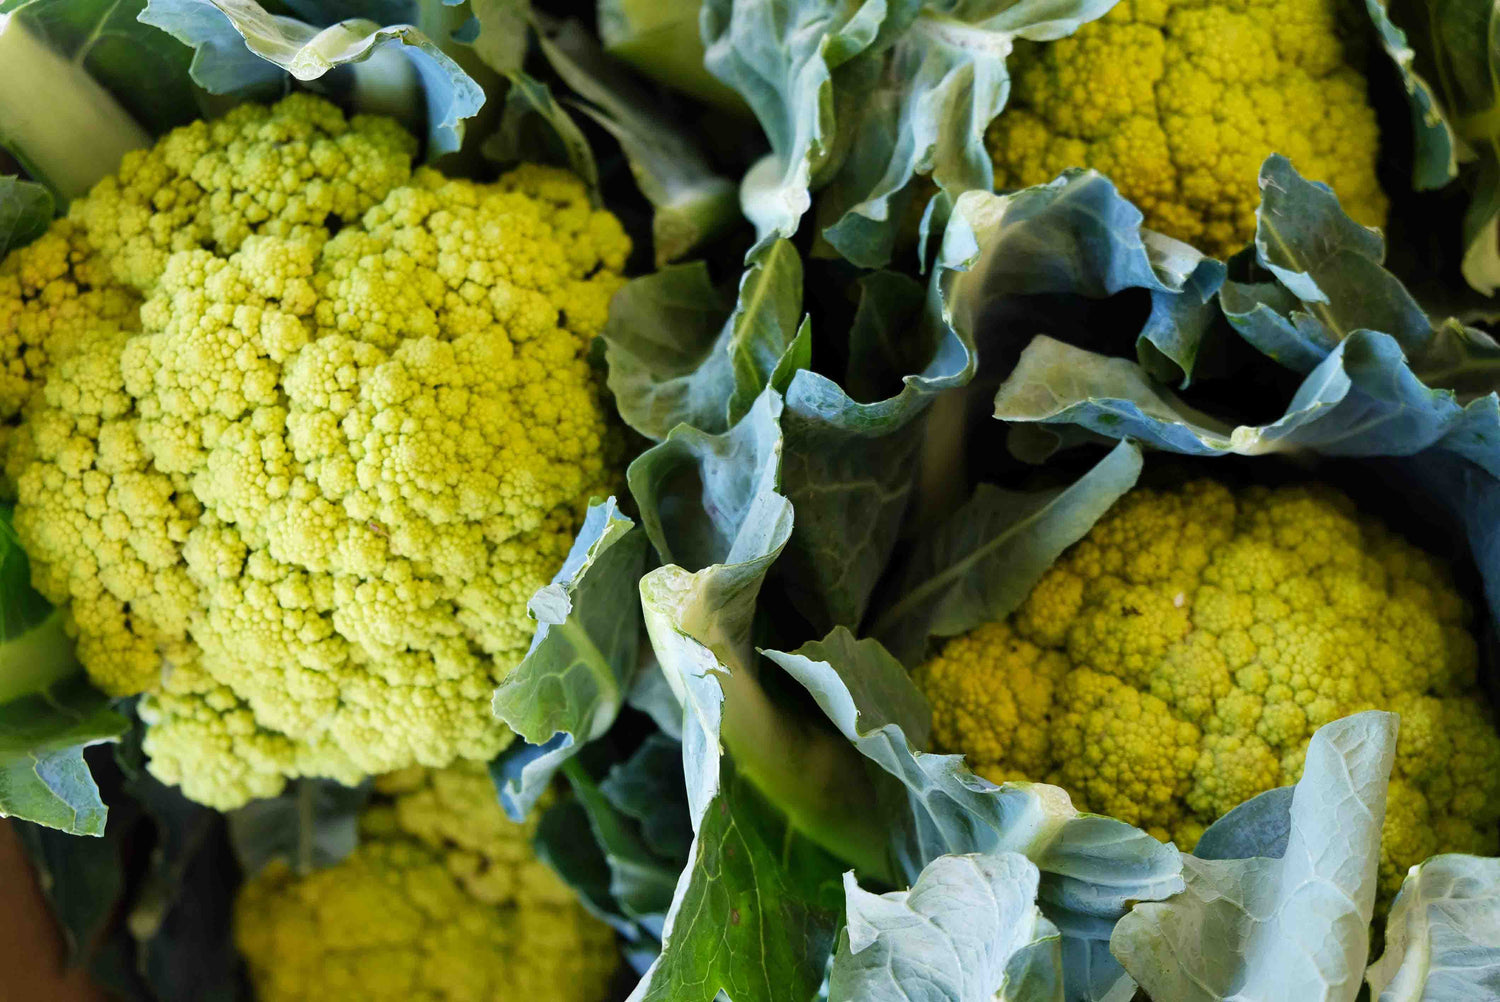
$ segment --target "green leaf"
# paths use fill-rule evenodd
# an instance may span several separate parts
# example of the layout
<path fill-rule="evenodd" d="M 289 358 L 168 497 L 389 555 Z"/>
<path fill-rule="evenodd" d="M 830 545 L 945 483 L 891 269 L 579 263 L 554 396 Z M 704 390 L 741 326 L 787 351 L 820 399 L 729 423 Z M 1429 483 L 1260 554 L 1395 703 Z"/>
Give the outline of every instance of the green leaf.
<path fill-rule="evenodd" d="M 435 39 L 407 22 L 385 25 L 363 18 L 349 18 L 322 28 L 291 17 L 274 15 L 253 0 L 152 0 L 142 17 L 195 48 L 194 80 L 210 91 L 236 94 L 267 87 L 266 73 L 236 54 L 209 8 L 227 20 L 250 52 L 302 82 L 318 80 L 337 68 L 350 67 L 350 85 L 358 106 L 383 105 L 377 110 L 390 111 L 388 93 L 394 89 L 396 103 L 406 103 L 408 94 L 418 95 L 427 120 L 427 156 L 431 159 L 460 148 L 466 120 L 476 115 L 486 99 L 483 90 L 445 48 L 457 42 L 441 33 Z M 424 5 L 440 9 L 439 0 L 424 0 Z M 218 57 L 233 54 L 228 64 Z"/>
<path fill-rule="evenodd" d="M 1140 903 L 1117 923 L 1110 943 L 1114 954 L 1151 997 L 1184 1002 L 1253 998 L 1306 1000 L 1310 1002 L 1353 1002 L 1359 992 L 1368 950 L 1368 929 L 1374 912 L 1381 831 L 1399 721 L 1397 714 L 1371 710 L 1323 726 L 1312 737 L 1303 774 L 1293 793 L 1286 853 L 1278 859 L 1203 860 L 1182 856 L 1186 890 L 1166 901 Z"/>
<path fill-rule="evenodd" d="M 67 938 L 70 965 L 88 965 L 105 937 L 125 892 L 123 836 L 113 819 L 104 838 L 81 838 L 39 825 L 18 822 L 11 825 L 22 841 L 53 913 Z"/>
<path fill-rule="evenodd" d="M 821 900 L 838 886 L 834 851 L 881 876 L 889 872 L 882 821 L 868 807 L 874 795 L 857 752 L 829 727 L 774 700 L 760 684 L 751 631 L 762 583 L 792 532 L 792 506 L 775 490 L 782 443 L 778 422 L 783 408 L 776 392 L 768 388 L 739 423 L 718 437 L 682 425 L 633 463 L 628 476 L 649 535 L 666 565 L 647 574 L 639 585 L 645 621 L 661 670 L 681 710 L 686 798 L 696 836 L 666 921 L 663 950 L 632 998 L 711 1002 L 721 987 L 735 999 L 807 999 L 822 979 L 836 924 L 835 912 Z"/>
<path fill-rule="evenodd" d="M 1366 973 L 1371 998 L 1383 1002 L 1445 1002 L 1494 997 L 1500 992 L 1500 859 L 1455 854 L 1438 855 L 1411 868 L 1394 902 L 1386 924 L 1386 943 L 1383 955 Z"/>
<path fill-rule="evenodd" d="M 754 165 L 741 181 L 741 209 L 755 226 L 759 240 L 748 256 L 751 260 L 777 239 L 792 238 L 811 203 L 811 191 L 836 170 L 846 151 L 840 131 L 837 78 L 850 77 L 852 83 L 844 88 L 844 113 L 852 113 L 849 98 L 865 91 L 879 67 L 875 53 L 877 41 L 884 45 L 916 17 L 917 0 L 838 2 L 834 0 L 706 0 L 700 22 L 708 71 L 738 92 L 756 114 L 773 152 Z"/>
<path fill-rule="evenodd" d="M 841 628 L 795 652 L 764 652 L 808 691 L 832 723 L 880 772 L 877 796 L 864 808 L 882 819 L 884 835 L 906 881 L 916 880 L 925 866 L 944 854 L 1020 852 L 1042 871 L 1039 895 L 1042 910 L 1061 932 L 1065 996 L 1070 1000 L 1115 998 L 1125 987 L 1123 973 L 1105 949 L 1113 924 L 1134 902 L 1163 898 L 1183 888 L 1177 851 L 1118 820 L 1079 813 L 1061 788 L 1035 783 L 1009 783 L 998 787 L 970 773 L 960 755 L 939 755 L 921 751 L 930 721 L 925 704 L 903 667 L 873 639 L 859 640 Z"/>
<path fill-rule="evenodd" d="M 357 847 L 359 814 L 369 800 L 371 789 L 368 783 L 351 788 L 330 780 L 302 778 L 294 782 L 288 790 L 277 797 L 258 799 L 228 814 L 229 834 L 236 858 L 246 875 L 254 875 L 273 859 L 281 859 L 301 874 L 336 865 Z"/>
<path fill-rule="evenodd" d="M 598 0 L 597 9 L 599 34 L 608 53 L 652 79 L 737 116 L 748 116 L 748 108 L 738 94 L 715 78 L 704 66 L 704 44 L 698 32 L 702 0 Z"/>
<path fill-rule="evenodd" d="M 524 62 L 530 38 L 529 33 L 530 0 L 468 0 L 468 5 L 477 23 L 477 35 L 467 42 L 484 63 L 496 72 L 506 76 L 520 71 Z"/>
<path fill-rule="evenodd" d="M 1418 189 L 1440 187 L 1462 173 L 1471 193 L 1462 228 L 1464 277 L 1474 289 L 1492 296 L 1500 282 L 1500 161 L 1495 144 L 1500 135 L 1500 89 L 1495 80 L 1500 61 L 1500 20 L 1490 2 L 1467 0 L 1402 5 L 1395 20 L 1383 0 L 1366 0 L 1365 6 L 1387 55 L 1391 58 L 1406 88 L 1415 138 L 1414 184 Z"/>
<path fill-rule="evenodd" d="M 7 255 L 11 250 L 26 246 L 46 231 L 52 220 L 54 212 L 54 198 L 45 186 L 20 179 L 12 175 L 0 175 L 0 257 Z"/>
<path fill-rule="evenodd" d="M 693 136 L 673 122 L 659 104 L 609 62 L 596 42 L 576 21 L 569 21 L 554 30 L 539 30 L 540 47 L 555 72 L 587 103 L 580 108 L 620 143 L 640 191 L 653 206 L 653 239 L 656 266 L 676 260 L 723 233 L 740 219 L 736 185 L 711 170 Z"/>
<path fill-rule="evenodd" d="M 982 483 L 971 500 L 919 545 L 896 590 L 896 599 L 878 618 L 871 630 L 902 662 L 913 666 L 923 658 L 929 638 L 958 635 L 984 622 L 1001 619 L 1017 608 L 1061 552 L 1085 535 L 1099 517 L 1136 482 L 1143 464 L 1139 448 L 1123 441 L 1089 472 L 1069 487 L 1030 494 L 1012 492 Z"/>
<path fill-rule="evenodd" d="M 514 816 L 524 817 L 546 789 L 557 768 L 587 743 L 603 735 L 616 720 L 636 669 L 641 620 L 636 588 L 643 566 L 647 538 L 611 499 L 592 503 L 567 558 L 551 582 L 532 597 L 527 609 L 538 625 L 527 657 L 504 678 L 492 697 L 493 712 L 528 743 L 547 749 L 527 763 L 521 774 L 502 788 L 502 800 Z"/>
<path fill-rule="evenodd" d="M 1034 863 L 1017 853 L 940 856 L 924 869 L 910 890 L 877 895 L 861 889 L 851 873 L 845 875 L 847 922 L 831 969 L 830 1002 L 908 1002 L 918 996 L 926 1002 L 968 1002 L 980 999 L 1002 999 L 1011 1002 L 1062 1002 L 1060 933 L 1035 904 L 1040 874 Z"/>
<path fill-rule="evenodd" d="M 717 435 L 739 420 L 780 368 L 806 366 L 807 342 L 798 339 L 803 297 L 801 258 L 789 241 L 775 242 L 743 275 L 732 313 L 712 286 L 702 263 L 670 267 L 630 282 L 616 295 L 604 333 L 610 386 L 623 419 L 642 434 L 659 441 L 681 423 Z"/>
<path fill-rule="evenodd" d="M 584 809 L 590 829 L 608 868 L 608 897 L 623 919 L 637 926 L 645 934 L 660 938 L 678 878 L 687 860 L 688 846 L 682 846 L 680 853 L 664 856 L 648 844 L 637 820 L 618 809 L 602 791 L 599 785 L 574 761 L 565 766 L 565 774 L 578 802 Z M 685 792 L 679 782 L 673 799 L 657 805 L 657 809 L 685 808 Z M 680 776 L 680 751 L 675 766 Z"/>
<path fill-rule="evenodd" d="M 103 835 L 107 811 L 83 757 L 83 748 L 99 743 L 117 740 L 129 723 L 111 708 L 107 698 L 92 688 L 80 673 L 43 690 L 0 705 L 0 817 L 16 817 L 78 835 Z M 56 642 L 71 644 L 59 628 Z"/>
<path fill-rule="evenodd" d="M 1394 337 L 1409 357 L 1419 357 L 1433 340 L 1433 323 L 1399 280 L 1382 266 L 1386 246 L 1380 234 L 1353 221 L 1343 213 L 1330 187 L 1303 179 L 1284 156 L 1271 155 L 1260 169 L 1261 204 L 1257 211 L 1256 262 L 1276 276 L 1279 284 L 1226 283 L 1222 291 L 1225 313 L 1247 341 L 1278 362 L 1305 373 L 1356 330 L 1382 331 Z"/>
<path fill-rule="evenodd" d="M 510 82 L 497 131 L 485 140 L 481 150 L 486 157 L 505 165 L 524 162 L 545 162 L 566 167 L 585 183 L 595 205 L 600 204 L 598 168 L 588 141 L 572 118 L 556 100 L 547 85 L 522 72 L 509 74 Z"/>
<path fill-rule="evenodd" d="M 978 333 L 983 319 L 1011 300 L 1046 294 L 1101 299 L 1135 288 L 1149 292 L 1153 311 L 1135 338 L 1136 357 L 1168 380 L 1189 384 L 1214 312 L 1209 303 L 1225 278 L 1225 266 L 1185 244 L 1145 229 L 1140 211 L 1122 196 L 1108 179 L 1094 171 L 1068 170 L 1051 182 L 1004 195 L 974 190 L 957 198 L 943 247 L 943 257 L 966 265 L 958 268 L 942 284 L 943 309 L 953 325 Z"/>
<path fill-rule="evenodd" d="M 1391 19 L 1385 0 L 1366 0 L 1365 6 L 1387 55 L 1392 59 L 1402 79 L 1410 106 L 1416 153 L 1413 165 L 1413 186 L 1419 190 L 1440 188 L 1459 175 L 1459 161 L 1469 159 L 1474 155 L 1456 134 L 1446 115 L 1442 102 L 1432 85 L 1416 69 L 1417 56 L 1406 35 Z"/>
<path fill-rule="evenodd" d="M 680 743 L 661 733 L 650 734 L 628 759 L 613 765 L 598 788 L 612 807 L 639 823 L 642 836 L 652 851 L 666 858 L 685 857 L 691 843 L 692 829 L 685 807 L 685 789 L 682 776 Z"/>
<path fill-rule="evenodd" d="M 117 19 L 121 5 L 90 0 L 74 4 L 48 0 L 5 0 L 0 3 L 0 147 L 10 152 L 32 178 L 44 183 L 61 203 L 85 194 L 97 181 L 116 170 L 125 153 L 150 145 L 151 137 L 112 92 L 90 74 L 94 68 L 113 73 L 115 86 L 128 93 L 137 86 L 141 93 L 154 93 L 172 77 L 170 71 L 152 59 L 162 49 L 154 32 L 145 31 L 149 38 L 129 40 L 134 21 Z M 131 52 L 136 45 L 134 65 L 115 66 L 119 56 Z M 37 81 L 47 80 L 45 100 L 38 100 Z M 99 65 L 105 53 L 113 57 Z"/>
<path fill-rule="evenodd" d="M 838 129 L 853 132 L 842 167 L 825 192 L 818 212 L 823 236 L 842 256 L 863 267 L 881 267 L 891 258 L 914 177 L 927 176 L 953 199 L 970 190 L 990 191 L 994 188 L 993 168 L 984 140 L 986 127 L 1002 111 L 1011 90 L 1006 61 L 1017 39 L 1048 41 L 1069 35 L 1083 23 L 1098 18 L 1114 6 L 1115 0 L 1055 0 L 1046 3 L 972 4 L 953 2 L 927 4 L 900 32 L 886 54 L 875 88 L 861 91 L 861 114 L 853 121 L 838 121 Z"/>
<path fill-rule="evenodd" d="M 0 0 L 0 13 L 13 13 L 57 52 L 69 58 L 122 104 L 129 115 L 153 133 L 160 133 L 199 117 L 199 108 L 189 80 L 189 53 L 138 19 L 146 0 Z M 47 111 L 56 114 L 56 92 L 48 93 Z"/>
<path fill-rule="evenodd" d="M 663 936 L 663 949 L 630 996 L 630 1002 L 713 1002 L 721 991 L 735 1002 L 806 1002 L 818 993 L 836 933 L 839 862 L 788 830 L 785 819 L 765 804 L 756 790 L 725 762 L 718 791 L 705 808 L 688 863 L 678 884 Z"/>

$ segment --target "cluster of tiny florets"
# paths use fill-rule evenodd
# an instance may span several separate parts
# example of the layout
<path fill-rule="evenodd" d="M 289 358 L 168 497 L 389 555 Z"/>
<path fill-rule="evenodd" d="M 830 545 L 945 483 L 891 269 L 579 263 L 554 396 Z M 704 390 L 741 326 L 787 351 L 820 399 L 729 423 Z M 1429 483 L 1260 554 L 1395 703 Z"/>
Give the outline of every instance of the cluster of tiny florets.
<path fill-rule="evenodd" d="M 1374 707 L 1400 713 L 1401 725 L 1381 870 L 1384 891 L 1393 893 L 1410 865 L 1443 850 L 1493 855 L 1500 850 L 1500 742 L 1476 679 L 1477 648 L 1467 626 L 1469 611 L 1438 562 L 1356 511 L 1347 499 L 1325 488 L 1250 489 L 1237 495 L 1216 483 L 1195 482 L 1173 491 L 1136 490 L 1128 494 L 1046 573 L 1014 616 L 955 638 L 916 674 L 932 704 L 934 745 L 965 754 L 976 771 L 994 781 L 1045 780 L 1065 787 L 1085 808 L 1121 818 L 1190 849 L 1208 824 L 1248 798 L 1299 779 L 1308 741 L 1318 726 Z"/>
<path fill-rule="evenodd" d="M 1384 223 L 1387 203 L 1376 176 L 1379 130 L 1361 73 L 1350 63 L 1337 0 L 1124 0 L 1098 21 L 1083 25 L 1073 36 L 1043 44 L 1020 43 L 1012 61 L 1014 88 L 1008 105 L 986 134 L 999 190 L 1045 183 L 1069 167 L 1090 167 L 1105 173 L 1142 211 L 1148 226 L 1221 256 L 1235 252 L 1254 235 L 1260 163 L 1273 152 L 1287 156 L 1305 176 L 1330 184 L 1353 219 L 1372 227 Z"/>
<path fill-rule="evenodd" d="M 561 564 L 589 497 L 612 484 L 620 442 L 589 354 L 630 247 L 617 220 L 592 206 L 582 182 L 558 169 L 525 166 L 488 185 L 411 168 L 416 141 L 386 118 L 344 115 L 328 102 L 303 94 L 176 130 L 149 150 L 133 153 L 40 240 L 0 262 L 0 416 L 7 485 L 19 498 L 14 521 L 44 596 L 69 605 L 81 659 L 98 686 L 114 695 L 140 693 L 152 770 L 196 799 L 223 809 L 279 790 L 286 776 L 321 775 L 347 780 L 404 767 L 492 757 L 510 737 L 489 710 L 489 692 L 526 651 L 532 630 L 525 603 Z"/>
<path fill-rule="evenodd" d="M 565 884 L 536 857 L 531 845 L 537 822 L 513 823 L 500 811 L 491 781 L 482 766 L 470 765 L 435 771 L 417 768 L 377 780 L 379 803 L 363 814 L 361 844 L 345 861 L 302 876 L 280 860 L 272 863 L 242 886 L 235 909 L 235 937 L 261 1002 L 326 1002 L 337 998 L 370 1002 L 498 1002 L 527 999 L 588 1002 L 603 1000 L 619 959 L 612 930 L 585 911 Z"/>

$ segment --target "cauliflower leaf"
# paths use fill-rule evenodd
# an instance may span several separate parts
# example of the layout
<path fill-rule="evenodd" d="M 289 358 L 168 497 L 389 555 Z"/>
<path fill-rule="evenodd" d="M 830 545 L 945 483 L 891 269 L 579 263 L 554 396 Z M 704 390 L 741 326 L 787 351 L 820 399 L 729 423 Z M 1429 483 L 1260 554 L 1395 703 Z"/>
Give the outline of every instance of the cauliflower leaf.
<path fill-rule="evenodd" d="M 519 757 L 506 756 L 500 790 L 502 802 L 513 818 L 526 817 L 547 787 L 557 769 L 586 743 L 602 736 L 616 719 L 635 674 L 641 622 L 634 591 L 641 574 L 647 540 L 632 520 L 621 515 L 614 497 L 591 504 L 576 540 L 554 579 L 529 599 L 528 612 L 538 625 L 526 657 L 501 681 L 492 698 L 493 712 L 530 745 Z"/>
<path fill-rule="evenodd" d="M 1360 990 L 1376 896 L 1381 827 L 1386 808 L 1388 778 L 1396 755 L 1397 714 L 1369 710 L 1323 726 L 1312 738 L 1303 775 L 1295 787 L 1286 853 L 1279 859 L 1204 860 L 1182 856 L 1186 890 L 1163 901 L 1141 902 L 1117 923 L 1110 943 L 1115 956 L 1152 997 L 1197 1002 L 1282 998 L 1327 1002 L 1352 1002 Z"/>
<path fill-rule="evenodd" d="M 1019 853 L 943 855 L 924 868 L 910 890 L 876 894 L 861 889 L 852 873 L 844 875 L 847 917 L 830 973 L 830 1002 L 906 1002 L 917 997 L 930 1002 L 969 1002 L 983 998 L 1007 1002 L 1061 1002 L 1060 935 L 1035 904 L 1040 874 L 1034 863 Z"/>
<path fill-rule="evenodd" d="M 1500 988 L 1500 859 L 1458 854 L 1438 855 L 1412 867 L 1394 903 L 1387 922 L 1384 954 L 1366 971 L 1371 997 L 1379 1002 L 1445 1002 L 1493 996 Z"/>

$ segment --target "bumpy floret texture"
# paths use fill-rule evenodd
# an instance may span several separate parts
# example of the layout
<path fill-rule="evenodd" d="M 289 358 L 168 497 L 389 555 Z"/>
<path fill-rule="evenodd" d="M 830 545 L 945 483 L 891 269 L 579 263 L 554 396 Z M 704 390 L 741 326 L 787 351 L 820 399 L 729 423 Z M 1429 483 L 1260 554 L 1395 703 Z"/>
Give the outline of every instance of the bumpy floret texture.
<path fill-rule="evenodd" d="M 536 823 L 514 824 L 501 813 L 489 777 L 477 766 L 435 771 L 418 769 L 380 779 L 376 787 L 392 800 L 366 811 L 361 844 L 349 858 L 330 868 L 299 876 L 282 862 L 273 863 L 245 884 L 236 904 L 236 939 L 261 1002 L 323 1002 L 333 999 L 403 1002 L 508 1002 L 527 999 L 592 1002 L 605 998 L 618 958 L 611 929 L 585 912 L 565 885 L 535 857 L 530 845 Z"/>
<path fill-rule="evenodd" d="M 1020 43 L 1012 60 L 1014 89 L 1007 107 L 986 135 L 1000 189 L 1045 183 L 1068 167 L 1090 167 L 1105 173 L 1142 211 L 1148 226 L 1220 256 L 1235 252 L 1254 234 L 1260 164 L 1271 152 L 1287 155 L 1303 174 L 1331 185 L 1354 219 L 1371 227 L 1384 223 L 1387 203 L 1376 176 L 1378 128 L 1361 73 L 1350 64 L 1349 44 L 1340 23 L 1341 0 L 1124 0 L 1098 21 L 1083 25 L 1073 36 L 1041 45 Z"/>
<path fill-rule="evenodd" d="M 1324 487 L 1253 488 L 1237 494 L 1214 482 L 1194 482 L 1172 491 L 1131 491 L 1046 573 L 1011 620 L 984 625 L 951 641 L 915 675 L 933 704 L 933 743 L 944 751 L 964 753 L 977 772 L 997 782 L 1021 778 L 1057 783 L 1087 809 L 1119 817 L 1190 850 L 1206 826 L 1251 796 L 1299 779 L 1309 738 L 1321 725 L 1364 709 L 1388 709 L 1402 715 L 1392 790 L 1385 823 L 1381 875 L 1383 891 L 1394 894 L 1409 866 L 1440 850 L 1492 855 L 1500 850 L 1500 738 L 1476 681 L 1477 648 L 1468 628 L 1469 612 L 1440 563 L 1355 510 L 1348 499 Z"/>
<path fill-rule="evenodd" d="M 278 791 L 287 776 L 324 775 L 347 781 L 404 767 L 492 757 L 510 737 L 488 710 L 491 689 L 524 655 L 532 630 L 525 603 L 561 564 L 588 498 L 613 484 L 620 445 L 589 353 L 630 246 L 616 219 L 591 207 L 583 184 L 557 169 L 525 166 L 488 185 L 410 168 L 416 142 L 387 119 L 345 116 L 322 99 L 300 95 L 174 131 L 153 149 L 132 154 L 42 239 L 0 263 L 0 418 L 7 480 L 19 497 L 14 520 L 42 594 L 70 607 L 83 665 L 110 694 L 141 693 L 152 770 L 193 798 L 223 809 Z"/>

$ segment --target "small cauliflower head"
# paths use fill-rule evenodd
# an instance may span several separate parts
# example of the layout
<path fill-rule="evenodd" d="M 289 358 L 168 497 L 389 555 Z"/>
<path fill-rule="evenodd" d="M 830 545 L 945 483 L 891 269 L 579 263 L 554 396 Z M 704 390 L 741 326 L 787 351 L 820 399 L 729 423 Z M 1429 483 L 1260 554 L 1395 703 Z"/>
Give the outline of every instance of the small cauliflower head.
<path fill-rule="evenodd" d="M 490 779 L 480 766 L 466 765 L 446 770 L 412 769 L 376 781 L 383 802 L 364 813 L 360 847 L 339 865 L 297 876 L 283 861 L 270 864 L 242 887 L 235 908 L 235 937 L 261 1002 L 324 1002 L 331 999 L 403 1002 L 506 1002 L 523 999 L 602 1002 L 619 959 L 611 929 L 587 913 L 563 883 L 533 853 L 534 820 L 513 824 L 500 811 Z"/>
<path fill-rule="evenodd" d="M 616 219 L 592 207 L 582 182 L 557 168 L 522 167 L 488 185 L 410 168 L 415 142 L 387 119 L 345 116 L 324 100 L 298 94 L 272 107 L 244 106 L 214 123 L 196 123 L 131 156 L 43 239 L 0 265 L 0 317 L 17 314 L 0 408 L 16 420 L 2 444 L 18 503 L 14 521 L 41 593 L 70 607 L 82 663 L 111 695 L 141 693 L 152 769 L 196 800 L 224 810 L 279 790 L 288 776 L 321 775 L 348 781 L 405 767 L 493 757 L 511 737 L 488 709 L 493 687 L 524 656 L 534 630 L 525 604 L 562 563 L 590 496 L 607 492 L 619 474 L 621 441 L 590 354 L 630 246 Z"/>
<path fill-rule="evenodd" d="M 1250 488 L 1239 493 L 1203 480 L 1172 490 L 1132 490 L 1044 575 L 1010 621 L 988 624 L 951 640 L 914 674 L 933 706 L 933 741 L 941 751 L 964 753 L 975 771 L 997 782 L 1020 778 L 1058 783 L 1085 808 L 1121 818 L 1190 850 L 1206 826 L 1252 796 L 1299 779 L 1308 740 L 1318 726 L 1372 707 L 1398 712 L 1402 719 L 1380 870 L 1384 892 L 1394 893 L 1409 866 L 1443 850 L 1491 855 L 1500 850 L 1500 740 L 1476 680 L 1477 648 L 1468 628 L 1469 612 L 1440 563 L 1356 511 L 1348 499 L 1324 487 Z"/>
<path fill-rule="evenodd" d="M 1379 131 L 1361 73 L 1351 63 L 1338 0 L 1123 0 L 1100 20 L 1083 25 L 1073 36 L 1041 45 L 1021 42 L 1012 58 L 1013 91 L 1006 109 L 991 125 L 986 136 L 1000 190 L 1046 183 L 1067 167 L 1092 167 L 1107 175 L 1144 214 L 1146 225 L 1220 257 L 1235 252 L 1254 235 L 1260 163 L 1271 153 L 1285 154 L 1304 175 L 1331 185 L 1349 216 L 1370 227 L 1384 224 L 1387 203 L 1376 176 Z"/>

